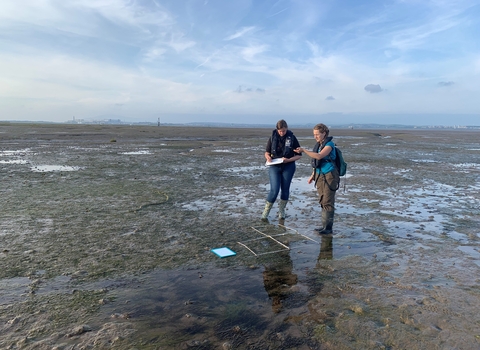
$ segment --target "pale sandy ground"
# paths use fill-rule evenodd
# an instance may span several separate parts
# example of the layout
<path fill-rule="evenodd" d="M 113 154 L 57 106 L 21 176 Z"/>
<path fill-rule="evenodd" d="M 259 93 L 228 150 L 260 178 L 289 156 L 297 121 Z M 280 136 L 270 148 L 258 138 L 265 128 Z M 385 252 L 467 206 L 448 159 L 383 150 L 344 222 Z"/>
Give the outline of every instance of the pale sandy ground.
<path fill-rule="evenodd" d="M 343 151 L 349 165 L 346 188 L 338 191 L 335 231 L 332 237 L 319 237 L 312 230 L 319 225 L 319 209 L 314 189 L 305 183 L 310 170 L 307 157 L 298 162 L 286 219 L 279 227 L 274 206 L 268 224 L 259 220 L 268 188 L 268 179 L 262 151 L 271 130 L 218 128 L 76 125 L 0 124 L 0 265 L 0 349 L 480 349 L 479 231 L 480 223 L 480 150 L 478 133 L 458 130 L 331 130 L 335 140 Z M 303 146 L 312 147 L 311 129 L 293 130 Z M 238 254 L 222 260 L 209 251 L 225 245 Z M 289 249 L 258 232 L 273 236 Z"/>

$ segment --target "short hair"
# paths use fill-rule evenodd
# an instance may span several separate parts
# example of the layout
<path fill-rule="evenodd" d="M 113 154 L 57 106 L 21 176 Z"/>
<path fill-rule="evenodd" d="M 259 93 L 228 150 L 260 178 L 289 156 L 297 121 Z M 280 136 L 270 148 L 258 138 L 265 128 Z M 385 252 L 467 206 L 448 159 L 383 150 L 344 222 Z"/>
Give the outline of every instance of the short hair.
<path fill-rule="evenodd" d="M 278 130 L 283 128 L 287 128 L 288 130 L 288 126 L 286 121 L 282 119 L 283 120 L 279 120 L 276 124 L 276 129 Z"/>
<path fill-rule="evenodd" d="M 329 129 L 325 124 L 321 123 L 319 123 L 314 126 L 313 130 L 317 130 L 321 132 L 322 133 L 326 133 L 326 136 L 330 135 L 329 134 Z"/>

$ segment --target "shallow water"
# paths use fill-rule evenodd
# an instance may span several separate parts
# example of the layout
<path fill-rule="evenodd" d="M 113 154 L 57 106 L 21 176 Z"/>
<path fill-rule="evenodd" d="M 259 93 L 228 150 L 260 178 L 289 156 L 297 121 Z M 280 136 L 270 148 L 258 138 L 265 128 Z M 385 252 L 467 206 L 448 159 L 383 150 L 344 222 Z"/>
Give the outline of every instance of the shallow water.
<path fill-rule="evenodd" d="M 307 157 L 298 162 L 285 222 L 276 220 L 277 206 L 273 207 L 268 224 L 259 220 L 269 186 L 262 152 L 269 130 L 217 129 L 183 128 L 89 126 L 9 125 L 0 126 L 1 210 L 0 348 L 45 349 L 109 348 L 120 349 L 471 349 L 480 347 L 479 285 L 480 251 L 480 186 L 478 134 L 466 131 L 364 130 L 336 130 L 332 132 L 348 163 L 348 172 L 337 195 L 334 235 L 319 237 L 312 229 L 319 226 L 320 212 L 314 188 L 305 182 L 311 171 Z M 226 245 L 238 255 L 221 259 L 209 250 Z M 294 130 L 303 146 L 313 146 L 310 130 Z"/>

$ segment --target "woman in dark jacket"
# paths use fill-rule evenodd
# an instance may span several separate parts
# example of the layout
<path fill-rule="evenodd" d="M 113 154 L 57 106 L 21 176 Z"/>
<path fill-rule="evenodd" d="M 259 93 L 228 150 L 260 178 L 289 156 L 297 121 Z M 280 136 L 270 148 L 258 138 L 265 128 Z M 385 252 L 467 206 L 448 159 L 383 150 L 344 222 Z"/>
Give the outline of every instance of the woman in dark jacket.
<path fill-rule="evenodd" d="M 285 219 L 285 208 L 289 198 L 289 191 L 291 182 L 296 169 L 295 161 L 301 158 L 301 153 L 293 151 L 300 147 L 298 140 L 290 130 L 288 130 L 288 126 L 285 120 L 281 120 L 277 122 L 276 127 L 268 141 L 266 147 L 265 156 L 267 163 L 274 163 L 279 160 L 281 163 L 269 165 L 270 192 L 267 197 L 265 208 L 262 214 L 262 220 L 268 220 L 268 216 L 273 205 L 280 191 L 279 214 L 280 219 Z"/>

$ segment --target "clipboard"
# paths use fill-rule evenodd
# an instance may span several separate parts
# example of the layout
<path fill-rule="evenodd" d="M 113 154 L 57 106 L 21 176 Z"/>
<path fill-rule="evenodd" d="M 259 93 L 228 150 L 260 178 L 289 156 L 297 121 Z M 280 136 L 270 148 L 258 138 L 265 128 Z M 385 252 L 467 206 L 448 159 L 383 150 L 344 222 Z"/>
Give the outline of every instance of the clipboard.
<path fill-rule="evenodd" d="M 265 164 L 266 166 L 275 165 L 283 163 L 283 158 L 275 158 L 274 160 L 273 158 L 271 162 L 268 162 L 268 160 Z"/>
<path fill-rule="evenodd" d="M 212 252 L 221 258 L 232 256 L 236 256 L 236 252 L 235 252 L 230 249 L 226 247 L 220 247 L 222 248 L 217 248 L 211 249 L 211 253 Z"/>

